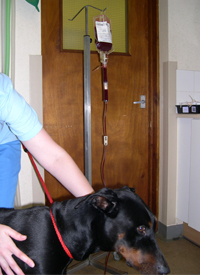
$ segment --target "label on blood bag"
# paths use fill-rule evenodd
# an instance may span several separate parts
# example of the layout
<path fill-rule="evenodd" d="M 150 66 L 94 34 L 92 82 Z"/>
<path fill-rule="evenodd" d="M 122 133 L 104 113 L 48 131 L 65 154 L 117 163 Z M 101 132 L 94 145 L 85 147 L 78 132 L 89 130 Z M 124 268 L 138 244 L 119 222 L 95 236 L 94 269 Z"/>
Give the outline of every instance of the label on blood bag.
<path fill-rule="evenodd" d="M 103 42 L 112 43 L 112 35 L 110 29 L 110 24 L 107 22 L 106 21 L 104 22 L 95 21 L 97 34 L 97 38 L 99 42 Z"/>

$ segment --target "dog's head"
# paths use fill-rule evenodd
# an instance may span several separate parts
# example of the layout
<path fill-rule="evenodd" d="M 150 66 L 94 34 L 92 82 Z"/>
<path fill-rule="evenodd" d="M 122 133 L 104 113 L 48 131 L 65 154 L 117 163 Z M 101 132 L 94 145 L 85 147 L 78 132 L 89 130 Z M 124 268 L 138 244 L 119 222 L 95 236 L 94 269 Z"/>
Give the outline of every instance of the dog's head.
<path fill-rule="evenodd" d="M 99 230 L 97 228 L 101 250 L 107 250 L 111 249 L 121 254 L 126 260 L 127 265 L 135 268 L 143 274 L 168 274 L 170 270 L 166 261 L 161 251 L 158 246 L 155 236 L 156 221 L 155 217 L 147 206 L 138 195 L 134 193 L 134 190 L 126 187 L 120 189 L 112 190 L 104 188 L 88 198 L 93 207 L 99 211 L 104 217 L 104 227 L 98 226 Z"/>

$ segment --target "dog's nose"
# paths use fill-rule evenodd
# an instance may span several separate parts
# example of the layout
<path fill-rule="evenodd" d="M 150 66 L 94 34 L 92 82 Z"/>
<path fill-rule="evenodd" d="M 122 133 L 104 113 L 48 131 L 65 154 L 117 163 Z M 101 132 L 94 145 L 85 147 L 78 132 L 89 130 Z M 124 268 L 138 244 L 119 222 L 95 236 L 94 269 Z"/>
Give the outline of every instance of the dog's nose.
<path fill-rule="evenodd" d="M 169 274 L 170 273 L 170 269 L 168 265 L 159 265 L 158 268 L 158 274 Z"/>

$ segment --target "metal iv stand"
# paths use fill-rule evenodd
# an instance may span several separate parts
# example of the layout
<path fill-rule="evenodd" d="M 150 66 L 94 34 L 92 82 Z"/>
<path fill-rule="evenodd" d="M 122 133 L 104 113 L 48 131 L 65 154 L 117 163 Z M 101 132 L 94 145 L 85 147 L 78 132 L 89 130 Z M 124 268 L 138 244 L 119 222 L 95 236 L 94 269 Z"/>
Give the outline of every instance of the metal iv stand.
<path fill-rule="evenodd" d="M 85 156 L 85 175 L 91 185 L 92 185 L 92 175 L 91 152 L 91 88 L 90 65 L 90 37 L 88 33 L 88 7 L 96 9 L 103 12 L 108 8 L 102 10 L 90 5 L 86 5 L 71 19 L 68 20 L 73 21 L 84 8 L 85 10 L 85 24 L 84 47 L 84 134 Z M 90 265 L 102 270 L 106 267 L 100 262 L 98 260 L 108 255 L 108 252 L 100 252 L 95 254 L 90 255 L 88 259 L 84 261 L 74 265 L 67 269 L 67 274 L 71 274 L 85 267 Z M 114 268 L 107 265 L 107 272 L 114 274 L 121 275 L 125 275 L 128 273 Z"/>

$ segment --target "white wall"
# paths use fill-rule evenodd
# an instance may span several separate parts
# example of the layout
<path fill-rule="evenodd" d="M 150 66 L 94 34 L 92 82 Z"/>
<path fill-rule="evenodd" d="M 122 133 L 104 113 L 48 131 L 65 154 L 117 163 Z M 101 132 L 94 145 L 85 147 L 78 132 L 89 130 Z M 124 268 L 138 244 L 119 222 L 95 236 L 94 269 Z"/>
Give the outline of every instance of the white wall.
<path fill-rule="evenodd" d="M 183 70 L 200 70 L 200 16 L 199 18 L 200 10 L 200 0 L 159 0 L 159 17 L 160 25 L 159 29 L 160 51 L 160 178 L 159 201 L 159 220 L 166 225 L 172 225 L 171 222 L 176 220 L 175 212 L 169 210 L 169 203 L 176 203 L 177 198 L 171 190 L 174 190 L 174 186 L 178 182 L 167 182 L 164 178 L 164 145 L 165 147 L 163 134 L 165 125 L 163 125 L 163 108 L 164 104 L 163 97 L 164 99 L 163 80 L 163 68 L 164 62 L 173 61 L 177 62 L 177 68 Z M 170 200 L 166 197 L 170 195 L 171 196 Z"/>
<path fill-rule="evenodd" d="M 168 13 L 169 35 L 169 61 L 178 61 L 178 69 L 191 70 L 200 70 L 200 57 L 199 53 L 200 49 L 200 15 L 199 17 L 200 9 L 200 0 L 167 0 L 168 3 Z M 160 0 L 165 2 L 166 0 Z"/>
<path fill-rule="evenodd" d="M 199 165 L 200 143 L 199 139 L 200 131 L 200 115 L 194 113 L 184 117 L 180 114 L 177 123 L 178 124 L 177 153 L 178 158 L 177 169 L 177 217 L 194 229 L 200 232 L 200 199 L 199 201 L 200 194 L 200 172 Z M 187 102 L 192 102 L 191 96 L 195 101 L 200 103 L 200 71 L 184 70 L 177 70 L 176 75 L 177 73 L 177 90 L 176 103 L 179 104 Z M 184 111 L 187 112 L 190 110 L 195 111 L 198 106 L 190 108 L 187 105 Z"/>
<path fill-rule="evenodd" d="M 34 107 L 34 102 L 30 102 L 34 95 L 31 95 L 31 88 L 33 93 L 34 91 L 32 87 L 30 87 L 31 78 L 31 70 L 35 70 L 30 66 L 30 58 L 36 56 L 41 56 L 41 13 L 36 10 L 35 7 L 29 4 L 25 1 L 19 0 L 15 0 L 15 65 L 15 81 L 14 83 L 16 90 L 22 94 L 28 103 Z M 27 154 L 22 152 L 22 157 L 21 164 L 22 168 L 19 177 L 19 184 L 20 204 L 25 205 L 37 202 L 44 201 L 40 190 L 38 190 L 39 201 L 35 199 L 34 192 L 35 188 L 34 184 L 34 172 L 29 160 Z M 41 97 L 42 96 L 38 95 L 38 106 L 42 106 Z M 41 70 L 41 65 L 39 69 Z M 42 119 L 40 115 L 40 120 Z"/>

